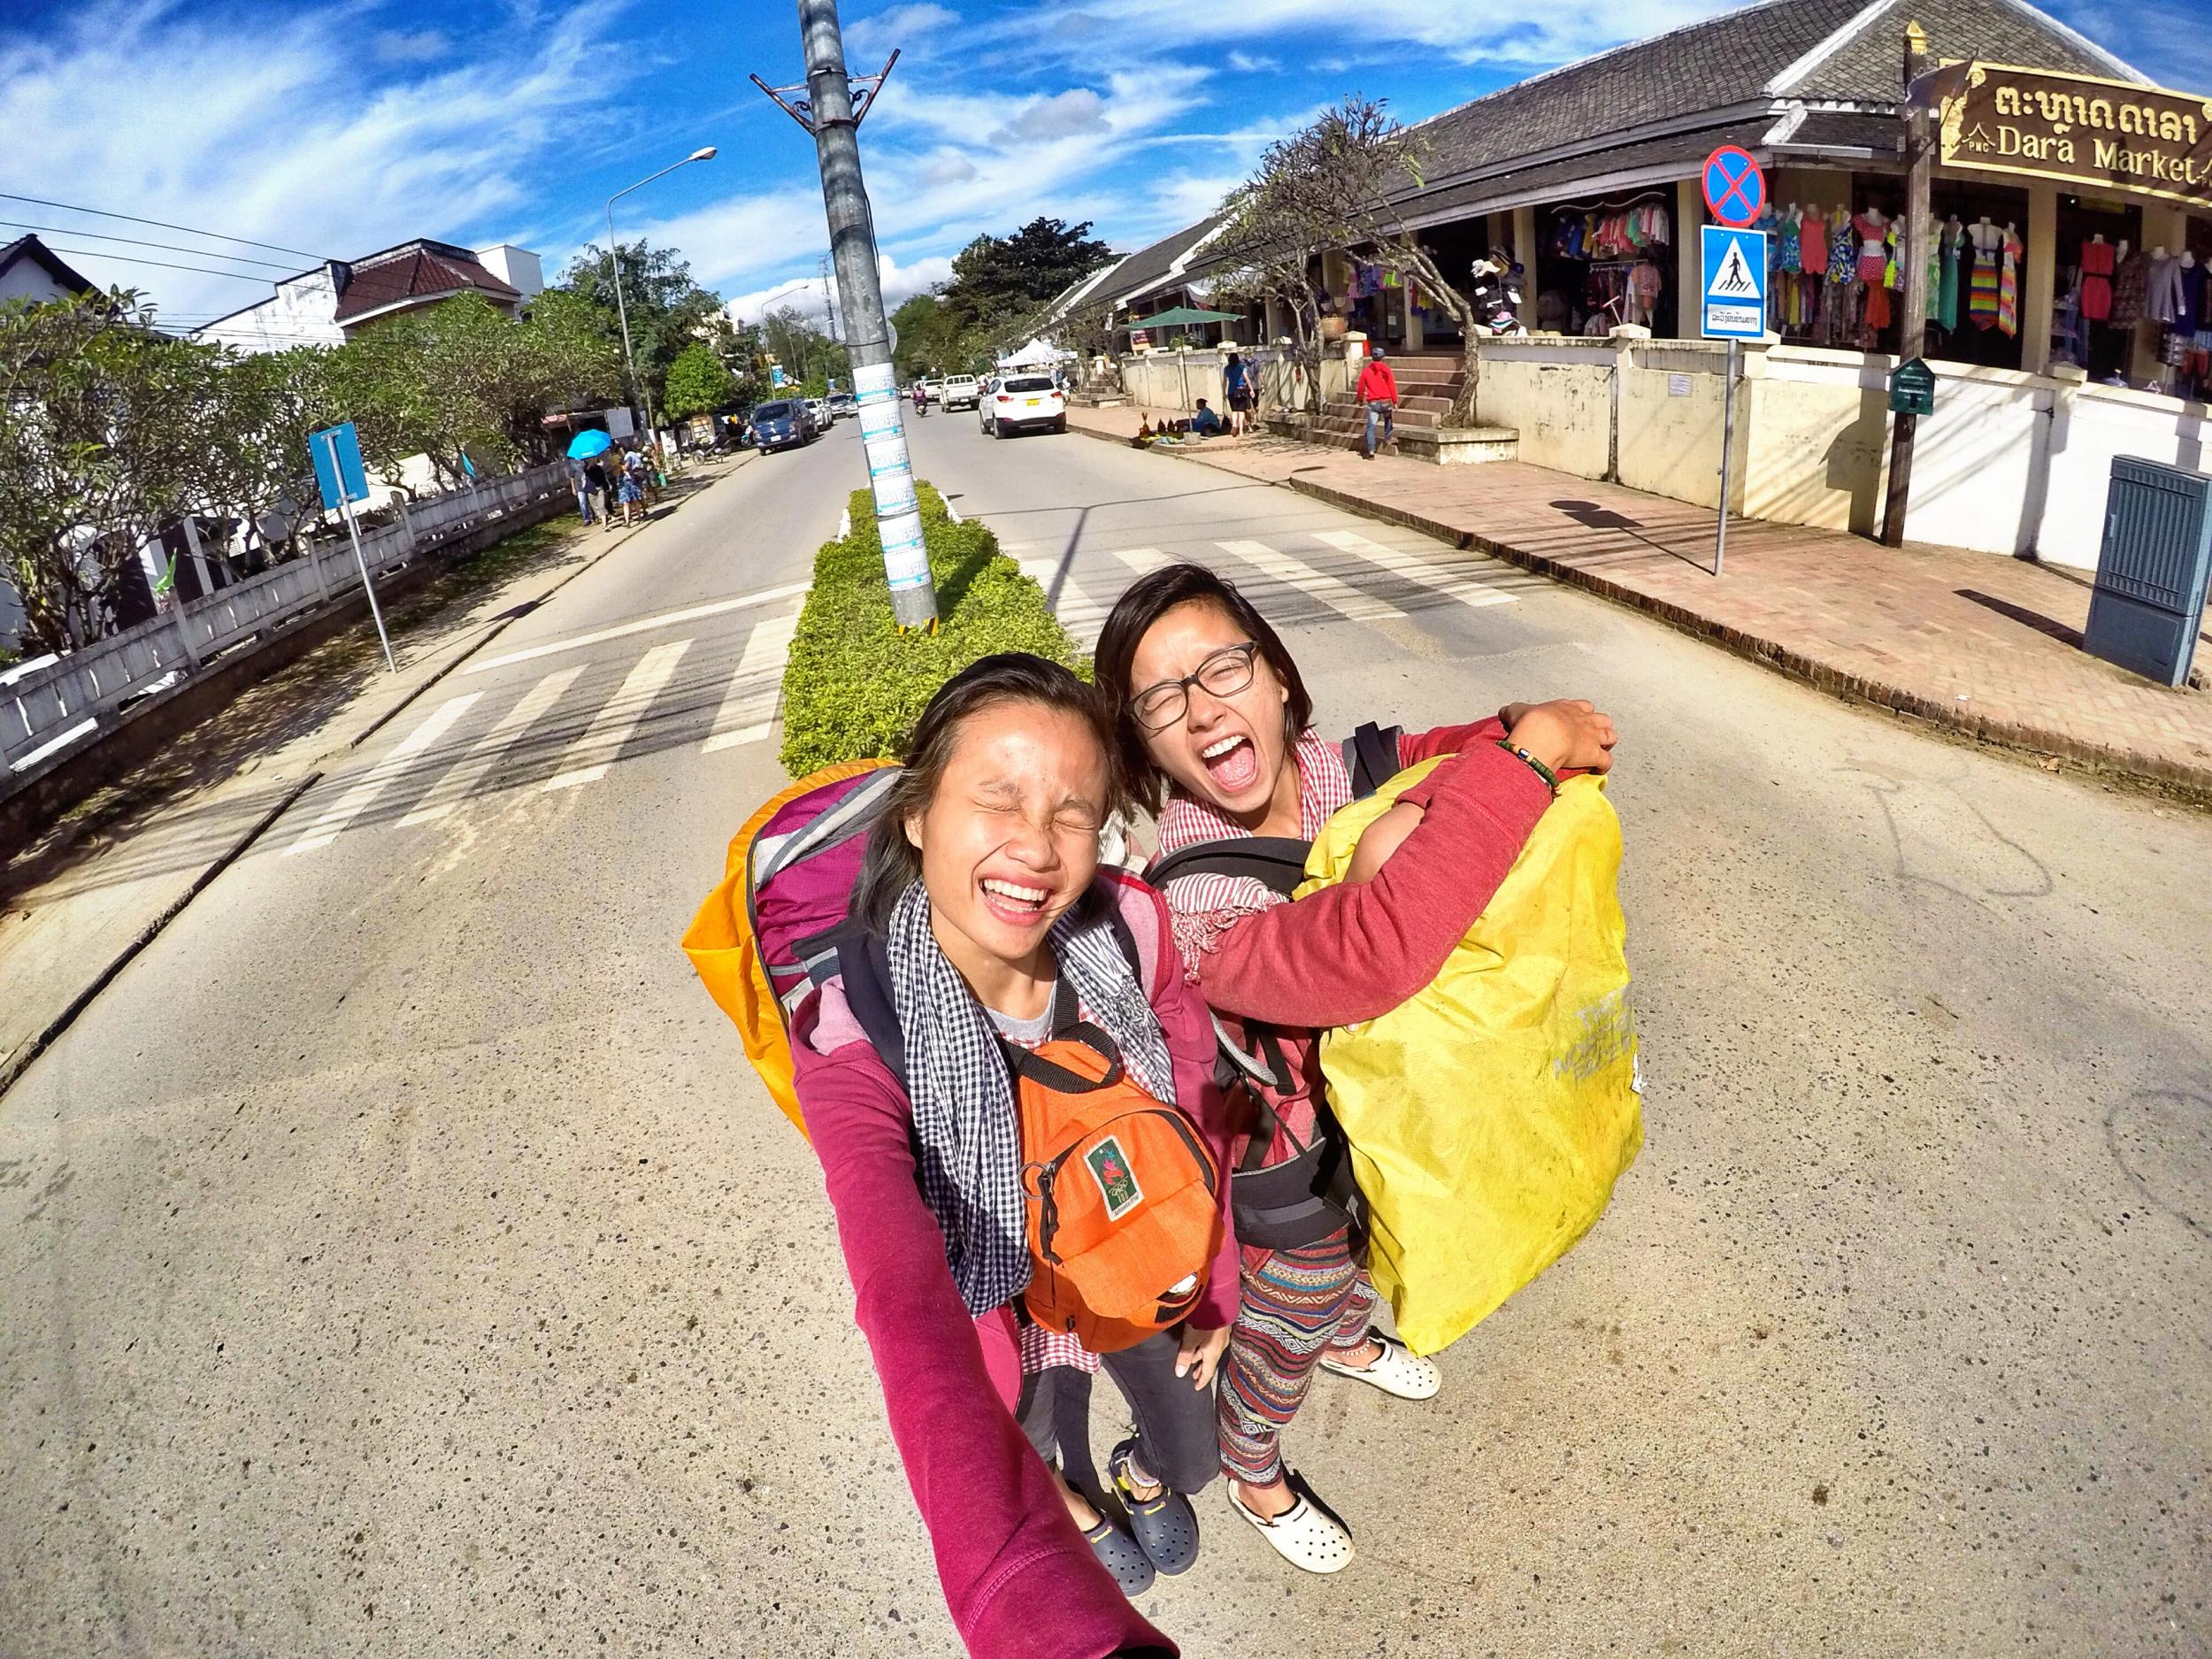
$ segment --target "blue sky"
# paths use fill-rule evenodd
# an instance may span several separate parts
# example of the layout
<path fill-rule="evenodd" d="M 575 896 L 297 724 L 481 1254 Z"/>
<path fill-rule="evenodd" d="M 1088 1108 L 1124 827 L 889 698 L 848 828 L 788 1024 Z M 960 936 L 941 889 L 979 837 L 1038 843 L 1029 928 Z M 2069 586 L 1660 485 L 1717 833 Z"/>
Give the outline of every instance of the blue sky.
<path fill-rule="evenodd" d="M 826 239 L 810 139 L 746 81 L 754 70 L 776 85 L 801 77 L 795 7 L 787 0 L 600 0 L 585 6 L 495 0 L 467 7 L 398 0 L 224 4 L 29 0 L 0 29 L 0 190 L 144 216 L 342 258 L 424 234 L 473 245 L 507 240 L 542 252 L 549 277 L 603 227 L 606 196 L 706 143 L 721 151 L 619 203 L 617 229 L 680 247 L 700 278 L 753 317 L 785 287 L 811 280 Z M 1133 247 L 1204 214 L 1271 141 L 1347 90 L 1384 96 L 1409 121 L 1553 65 L 1729 7 L 1709 0 L 849 0 L 842 8 L 852 67 L 871 70 L 895 44 L 904 55 L 862 139 L 893 300 L 945 276 L 950 256 L 979 232 L 1007 230 L 1039 212 L 1092 221 L 1116 247 Z M 150 290 L 172 322 L 187 323 L 251 302 L 296 255 L 232 246 L 273 266 L 93 240 L 93 229 L 207 250 L 198 238 L 16 202 L 0 202 L 0 240 L 34 224 L 72 258 L 88 275 Z M 2212 89 L 2212 40 L 2198 0 L 2057 0 L 2050 8 L 2167 85 Z M 134 262 L 221 265 L 251 280 Z"/>

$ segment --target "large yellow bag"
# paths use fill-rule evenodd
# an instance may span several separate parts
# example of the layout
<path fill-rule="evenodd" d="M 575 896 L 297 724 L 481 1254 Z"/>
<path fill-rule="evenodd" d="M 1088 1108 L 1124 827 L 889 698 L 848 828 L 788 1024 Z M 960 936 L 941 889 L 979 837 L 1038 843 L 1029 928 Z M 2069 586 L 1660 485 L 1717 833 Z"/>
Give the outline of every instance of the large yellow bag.
<path fill-rule="evenodd" d="M 1391 1302 L 1402 1336 L 1417 1354 L 1432 1354 L 1455 1340 L 1564 1253 L 1595 1221 L 1642 1144 L 1637 1048 L 1617 880 L 1622 845 L 1618 821 L 1597 776 L 1563 783 L 1498 891 L 1431 985 L 1386 1016 L 1325 1033 L 1320 1056 L 1331 1106 L 1348 1139 L 1370 1220 L 1371 1278 Z M 1363 829 L 1440 762 L 1411 767 L 1333 816 L 1313 844 L 1300 898 L 1341 878 Z"/>

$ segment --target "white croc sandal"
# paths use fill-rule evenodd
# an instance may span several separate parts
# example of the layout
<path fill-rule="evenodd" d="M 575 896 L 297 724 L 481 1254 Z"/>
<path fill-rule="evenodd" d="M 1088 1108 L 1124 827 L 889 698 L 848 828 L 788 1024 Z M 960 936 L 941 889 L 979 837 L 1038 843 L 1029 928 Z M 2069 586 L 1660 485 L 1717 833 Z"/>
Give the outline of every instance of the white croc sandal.
<path fill-rule="evenodd" d="M 1264 1519 L 1248 1509 L 1238 1497 L 1233 1481 L 1224 1481 L 1232 1509 L 1253 1525 L 1287 1562 L 1307 1571 L 1324 1575 L 1336 1573 L 1349 1564 L 1355 1550 L 1350 1532 L 1323 1507 L 1295 1471 L 1286 1471 L 1286 1479 L 1297 1497 L 1293 1508 L 1272 1520 Z"/>
<path fill-rule="evenodd" d="M 1363 1368 L 1350 1367 L 1325 1352 L 1319 1359 L 1320 1366 L 1332 1372 L 1362 1381 L 1398 1398 L 1419 1401 L 1432 1398 L 1440 1390 L 1441 1371 L 1432 1360 L 1416 1356 L 1399 1340 L 1371 1326 L 1368 1337 L 1380 1347 L 1379 1357 Z"/>

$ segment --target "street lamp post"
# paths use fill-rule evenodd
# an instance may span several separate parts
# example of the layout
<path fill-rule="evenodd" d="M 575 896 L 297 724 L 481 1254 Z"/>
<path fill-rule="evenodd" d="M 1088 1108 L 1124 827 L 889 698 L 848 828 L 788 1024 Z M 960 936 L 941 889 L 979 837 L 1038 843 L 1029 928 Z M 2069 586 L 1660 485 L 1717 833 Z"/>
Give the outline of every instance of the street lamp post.
<path fill-rule="evenodd" d="M 608 198 L 605 207 L 611 277 L 618 302 L 627 380 L 633 394 L 642 402 L 645 438 L 658 449 L 653 433 L 649 393 L 636 374 L 619 266 L 618 245 L 616 241 L 612 209 L 615 201 L 690 163 L 710 160 L 718 153 L 716 146 L 704 146 L 678 162 L 618 192 Z"/>

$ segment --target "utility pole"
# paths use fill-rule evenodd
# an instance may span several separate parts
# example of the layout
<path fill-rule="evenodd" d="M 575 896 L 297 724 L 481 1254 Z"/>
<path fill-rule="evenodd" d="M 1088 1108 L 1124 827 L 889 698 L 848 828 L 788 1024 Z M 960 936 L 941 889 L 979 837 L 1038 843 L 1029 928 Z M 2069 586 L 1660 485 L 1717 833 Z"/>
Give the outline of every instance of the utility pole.
<path fill-rule="evenodd" d="M 1899 356 L 1901 365 L 1917 361 L 1925 355 L 1928 303 L 1928 256 L 1932 249 L 1930 190 L 1932 159 L 1930 108 L 1925 88 L 1916 86 L 1929 69 L 1927 34 L 1916 20 L 1904 29 L 1903 79 L 1906 90 L 1906 158 L 1908 163 L 1904 246 L 1906 260 L 1902 296 Z M 1902 411 L 1893 414 L 1882 544 L 1894 548 L 1903 543 L 1918 415 Z"/>
<path fill-rule="evenodd" d="M 752 81 L 814 135 L 833 260 L 844 311 L 848 349 L 895 618 L 900 627 L 934 626 L 938 614 L 894 372 L 889 331 L 882 299 L 876 244 L 857 147 L 857 128 L 897 59 L 896 50 L 877 75 L 849 77 L 834 0 L 797 0 L 807 78 L 803 87 L 771 88 L 756 74 Z"/>

